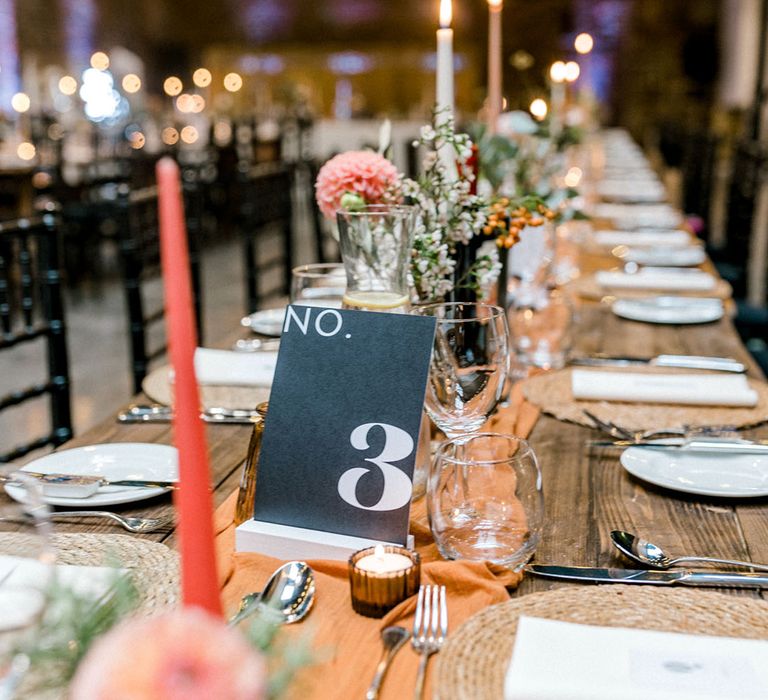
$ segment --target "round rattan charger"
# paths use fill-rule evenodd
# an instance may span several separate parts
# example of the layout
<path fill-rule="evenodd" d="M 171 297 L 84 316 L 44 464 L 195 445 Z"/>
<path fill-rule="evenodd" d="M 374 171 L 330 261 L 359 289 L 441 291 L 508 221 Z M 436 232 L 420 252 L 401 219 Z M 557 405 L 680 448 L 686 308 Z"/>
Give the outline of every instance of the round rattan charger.
<path fill-rule="evenodd" d="M 567 369 L 540 374 L 529 378 L 524 382 L 523 391 L 526 399 L 554 417 L 593 428 L 592 422 L 583 414 L 585 409 L 603 420 L 609 420 L 630 430 L 648 430 L 672 427 L 725 425 L 742 428 L 756 425 L 768 420 L 768 384 L 748 378 L 749 386 L 758 393 L 758 404 L 754 407 L 687 406 L 682 405 L 648 404 L 583 400 L 574 399 L 571 387 L 571 369 Z M 665 370 L 661 368 L 632 367 L 630 372 L 665 373 L 680 373 L 684 370 Z M 601 372 L 629 370 L 600 367 Z"/>
<path fill-rule="evenodd" d="M 200 397 L 205 410 L 220 407 L 234 409 L 254 409 L 258 404 L 269 400 L 270 387 L 200 385 Z M 157 403 L 170 406 L 173 402 L 173 386 L 170 380 L 170 366 L 164 366 L 158 368 L 145 377 L 142 383 L 142 390 L 153 401 Z"/>
<path fill-rule="evenodd" d="M 125 535 L 79 534 L 54 534 L 52 538 L 58 564 L 82 566 L 114 566 L 129 571 L 140 596 L 140 609 L 142 613 L 151 614 L 176 605 L 179 600 L 179 565 L 178 554 L 163 544 L 139 539 Z M 0 537 L 0 554 L 12 555 L 18 551 L 20 534 L 4 532 Z"/>
<path fill-rule="evenodd" d="M 696 634 L 764 639 L 768 636 L 768 601 L 737 597 L 711 591 L 646 588 L 628 585 L 612 584 L 585 588 L 563 588 L 524 596 L 483 610 L 450 633 L 446 644 L 437 656 L 436 679 L 437 697 L 441 700 L 498 700 L 503 697 L 504 678 L 513 650 L 518 618 L 523 615 L 583 624 Z"/>

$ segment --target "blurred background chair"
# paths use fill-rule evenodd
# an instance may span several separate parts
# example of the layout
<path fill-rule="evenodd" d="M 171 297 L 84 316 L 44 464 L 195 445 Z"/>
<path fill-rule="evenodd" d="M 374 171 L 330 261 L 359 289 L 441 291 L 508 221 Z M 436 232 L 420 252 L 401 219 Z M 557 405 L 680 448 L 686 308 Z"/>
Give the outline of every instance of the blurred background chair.
<path fill-rule="evenodd" d="M 6 357 L 15 356 L 13 377 L 5 377 L 4 382 L 27 381 L 29 376 L 41 377 L 21 387 L 16 386 L 0 398 L 0 412 L 7 414 L 12 410 L 19 410 L 34 400 L 47 397 L 50 421 L 44 434 L 17 445 L 3 445 L 0 461 L 7 462 L 44 447 L 60 445 L 72 437 L 69 370 L 59 257 L 59 229 L 54 214 L 3 222 L 0 226 L 0 350 Z M 33 368 L 30 362 L 39 355 L 40 366 Z M 13 435 L 16 431 L 4 429 L 3 436 Z"/>

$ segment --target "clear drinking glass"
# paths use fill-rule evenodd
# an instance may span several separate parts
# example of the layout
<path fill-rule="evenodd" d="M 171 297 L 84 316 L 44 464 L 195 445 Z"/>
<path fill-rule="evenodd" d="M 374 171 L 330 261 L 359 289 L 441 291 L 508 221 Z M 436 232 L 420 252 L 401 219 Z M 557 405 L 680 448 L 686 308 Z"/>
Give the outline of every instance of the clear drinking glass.
<path fill-rule="evenodd" d="M 341 308 L 347 282 L 345 269 L 343 263 L 318 263 L 298 266 L 292 269 L 291 291 L 290 298 L 292 303 L 301 305 L 331 308 Z"/>
<path fill-rule="evenodd" d="M 425 402 L 426 411 L 437 427 L 450 438 L 479 430 L 501 397 L 507 376 L 509 363 L 509 334 L 505 313 L 500 307 L 479 303 L 439 303 L 419 306 L 413 309 L 413 313 L 436 317 L 437 325 Z"/>
<path fill-rule="evenodd" d="M 516 297 L 520 288 L 528 285 L 545 286 L 550 278 L 555 255 L 555 231 L 554 224 L 548 222 L 540 226 L 529 226 L 523 229 L 520 234 L 520 239 L 508 252 L 507 266 L 508 270 L 507 289 L 507 297 L 511 300 Z"/>
<path fill-rule="evenodd" d="M 427 501 L 430 527 L 441 555 L 447 559 L 462 559 L 492 562 L 518 571 L 531 559 L 541 537 L 543 514 L 542 478 L 536 456 L 526 441 L 513 436 L 494 433 L 478 433 L 446 441 L 438 449 L 428 483 Z"/>
<path fill-rule="evenodd" d="M 343 302 L 344 308 L 396 312 L 408 312 L 410 304 L 407 276 L 417 211 L 415 207 L 400 205 L 369 205 L 358 211 L 337 211 L 337 218 L 340 240 L 340 249 L 347 276 L 347 287 Z"/>
<path fill-rule="evenodd" d="M 563 368 L 566 364 L 573 340 L 573 306 L 569 299 L 560 292 L 541 287 L 521 287 L 510 305 L 508 316 L 513 349 L 513 363 L 518 367 L 528 369 L 535 367 L 547 370 Z"/>
<path fill-rule="evenodd" d="M 24 499 L 24 503 L 13 502 L 4 494 L 0 495 L 0 699 L 4 691 L 10 688 L 8 697 L 12 697 L 12 689 L 18 682 L 26 667 L 25 656 L 16 651 L 26 636 L 37 625 L 45 611 L 47 587 L 54 573 L 55 553 L 50 536 L 51 528 L 48 509 L 43 500 L 39 485 L 36 481 L 7 467 L 0 467 L 0 482 L 11 482 Z"/>

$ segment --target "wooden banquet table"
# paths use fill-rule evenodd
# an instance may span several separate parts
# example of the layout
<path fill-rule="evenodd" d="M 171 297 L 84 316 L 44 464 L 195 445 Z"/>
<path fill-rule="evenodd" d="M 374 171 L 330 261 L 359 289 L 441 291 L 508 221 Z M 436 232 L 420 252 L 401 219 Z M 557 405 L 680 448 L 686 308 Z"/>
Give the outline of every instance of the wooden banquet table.
<path fill-rule="evenodd" d="M 615 552 L 608 535 L 612 529 L 624 529 L 644 536 L 678 554 L 699 554 L 768 563 L 768 498 L 732 499 L 691 496 L 655 487 L 631 477 L 619 464 L 620 450 L 590 447 L 587 441 L 606 437 L 591 428 L 557 419 L 542 412 L 528 437 L 542 469 L 545 509 L 542 538 L 533 561 L 542 564 L 634 568 Z M 595 610 L 611 608 L 620 625 L 627 607 L 638 609 L 643 599 L 647 610 L 658 611 L 658 597 L 653 597 L 656 587 L 594 586 L 525 575 L 515 589 L 503 588 L 508 579 L 491 582 L 463 574 L 456 577 L 455 563 L 437 563 L 421 578 L 453 577 L 453 594 L 447 594 L 450 616 L 448 644 L 427 673 L 427 693 L 438 687 L 440 698 L 498 698 L 514 635 L 507 618 L 496 618 L 494 633 L 484 612 L 508 594 L 512 604 L 530 605 L 545 617 L 563 593 L 575 595 L 577 600 L 558 604 L 570 610 L 584 609 L 584 597 L 607 590 L 618 594 L 607 608 L 603 599 L 591 599 L 586 623 L 599 624 Z M 289 635 L 313 629 L 323 649 L 336 649 L 332 659 L 300 676 L 298 697 L 327 700 L 344 688 L 344 697 L 361 697 L 372 676 L 380 648 L 379 631 L 383 624 L 401 624 L 409 629 L 412 609 L 394 621 L 365 619 L 352 613 L 342 563 L 312 562 L 318 577 L 318 601 L 306 625 L 290 626 Z M 646 324 L 621 319 L 613 314 L 608 303 L 579 299 L 574 326 L 574 354 L 654 356 L 665 353 L 732 357 L 744 362 L 752 378 L 763 378 L 738 337 L 728 315 L 712 324 L 684 326 Z M 251 432 L 251 425 L 206 425 L 215 505 L 222 505 L 237 488 Z M 686 592 L 677 589 L 664 599 L 665 612 L 677 614 L 678 631 L 724 633 L 734 603 L 750 604 L 763 593 L 749 589 L 733 590 L 716 605 L 698 589 L 690 589 L 687 601 L 698 609 L 679 607 Z M 173 435 L 170 424 L 120 424 L 113 415 L 67 444 L 65 448 L 105 442 L 141 442 L 171 444 Z M 266 559 L 256 569 L 240 568 L 223 590 L 228 609 L 246 592 L 258 590 L 277 562 Z M 383 700 L 409 695 L 414 683 L 417 654 L 400 652 L 384 685 Z M 172 497 L 168 494 L 125 506 L 110 506 L 110 510 L 131 515 L 164 516 L 173 514 Z M 56 521 L 57 533 L 123 533 L 107 520 Z M 581 254 L 582 273 L 616 265 L 615 260 Z M 170 528 L 133 537 L 177 546 L 175 530 Z M 766 424 L 741 433 L 748 438 L 768 438 Z M 451 643 L 458 649 L 477 649 L 471 661 L 452 650 Z M 558 589 L 557 598 L 528 595 Z M 219 347 L 230 347 L 236 334 L 221 340 Z M 642 595 L 630 597 L 619 592 L 627 587 Z M 216 539 L 219 555 L 232 550 L 220 547 L 220 537 Z M 733 636 L 752 636 L 739 627 Z M 311 684 L 307 693 L 301 682 L 309 677 Z M 479 636 L 468 642 L 467 629 Z M 698 627 L 686 626 L 694 616 Z M 702 609 L 710 618 L 701 623 Z M 137 396 L 136 402 L 148 402 L 145 396 Z M 423 502 L 414 507 L 423 514 Z M 743 624 L 744 614 L 735 616 Z"/>
<path fill-rule="evenodd" d="M 545 500 L 544 532 L 535 557 L 536 562 L 589 566 L 626 566 L 609 541 L 611 529 L 623 529 L 645 535 L 677 552 L 768 562 L 768 498 L 732 499 L 691 496 L 655 487 L 632 478 L 619 464 L 620 449 L 589 448 L 588 440 L 604 437 L 597 431 L 542 414 L 528 439 L 539 458 L 542 471 Z M 715 323 L 685 327 L 636 323 L 615 317 L 607 304 L 589 302 L 582 304 L 575 323 L 575 347 L 576 353 L 647 356 L 668 353 L 735 357 L 749 366 L 749 376 L 761 377 L 760 371 L 744 348 L 727 316 Z M 215 504 L 221 504 L 237 487 L 251 429 L 248 425 L 207 425 L 207 429 Z M 142 442 L 171 444 L 172 427 L 162 424 L 119 424 L 113 415 L 68 443 L 65 447 L 107 442 Z M 162 517 L 173 512 L 170 494 L 147 501 L 110 508 L 120 513 Z M 116 533 L 116 528 L 107 521 L 56 522 L 59 532 Z M 511 596 L 518 596 L 559 586 L 582 586 L 527 576 Z M 138 536 L 174 546 L 174 529 Z M 749 438 L 768 437 L 766 425 L 742 433 Z M 761 595 L 755 591 L 741 591 L 741 595 Z"/>

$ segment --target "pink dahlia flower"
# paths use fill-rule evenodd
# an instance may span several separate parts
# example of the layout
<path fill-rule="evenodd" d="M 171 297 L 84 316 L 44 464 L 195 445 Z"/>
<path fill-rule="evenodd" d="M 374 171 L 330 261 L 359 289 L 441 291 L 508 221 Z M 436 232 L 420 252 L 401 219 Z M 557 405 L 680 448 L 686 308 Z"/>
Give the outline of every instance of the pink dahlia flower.
<path fill-rule="evenodd" d="M 381 155 L 370 151 L 350 151 L 338 155 L 326 162 L 320 170 L 316 182 L 316 198 L 320 209 L 326 218 L 333 219 L 340 206 L 342 196 L 348 192 L 359 195 L 367 205 L 385 203 L 398 183 L 398 172 L 394 165 Z"/>
<path fill-rule="evenodd" d="M 267 675 L 265 661 L 238 631 L 228 627 L 220 620 L 199 609 L 192 608 L 170 612 L 157 617 L 126 620 L 95 642 L 81 663 L 70 688 L 70 700 L 210 700 L 217 698 L 232 700 L 262 700 L 266 697 Z"/>

